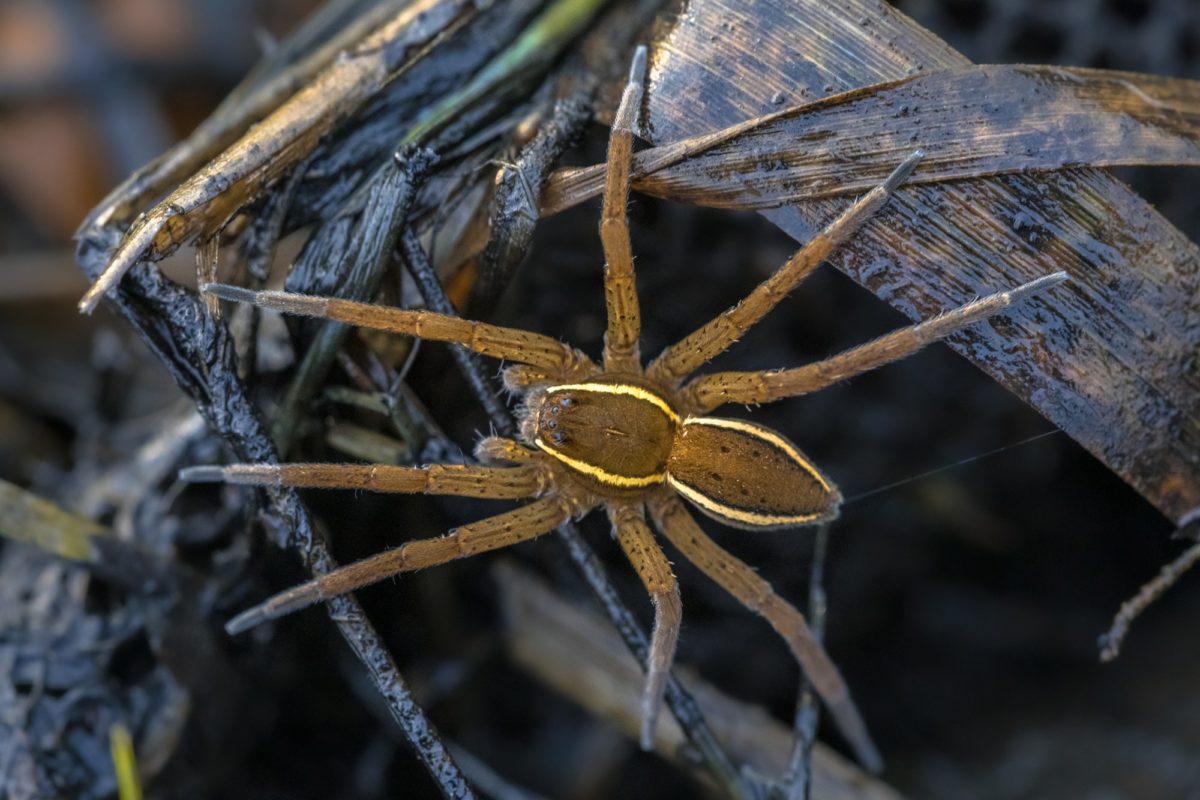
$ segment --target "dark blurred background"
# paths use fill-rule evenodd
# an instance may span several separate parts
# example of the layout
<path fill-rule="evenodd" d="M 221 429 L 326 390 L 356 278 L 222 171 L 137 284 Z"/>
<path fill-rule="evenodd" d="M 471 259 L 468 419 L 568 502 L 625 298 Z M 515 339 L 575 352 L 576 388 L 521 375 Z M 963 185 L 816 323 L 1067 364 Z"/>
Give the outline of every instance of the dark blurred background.
<path fill-rule="evenodd" d="M 1058 434 L 850 503 L 835 527 L 828 569 L 830 650 L 844 670 L 889 761 L 888 782 L 913 798 L 1200 798 L 1200 644 L 1193 632 L 1200 605 L 1200 578 L 1187 579 L 1144 616 L 1115 664 L 1099 665 L 1097 642 L 1118 606 L 1180 549 L 1166 520 L 1068 438 Z M 111 185 L 193 127 L 311 3 L 178 0 L 10 1 L 0 7 L 0 476 L 72 507 L 112 514 L 118 500 L 84 502 L 96 479 L 181 408 L 181 397 L 144 349 L 112 316 L 78 317 L 73 304 L 85 285 L 72 263 L 70 238 L 75 226 Z M 528 677 L 499 653 L 495 586 L 484 557 L 362 593 L 406 674 L 427 689 L 431 714 L 447 735 L 514 782 L 549 797 L 691 797 L 695 784 Z M 241 656 L 250 675 L 244 741 L 216 784 L 191 773 L 212 768 L 182 749 L 150 795 L 249 797 L 425 797 L 435 791 L 389 726 L 366 708 L 372 691 L 321 613 L 285 621 L 275 640 Z M 790 436 L 852 496 L 1049 431 L 1049 423 L 948 349 L 939 347 L 815 396 L 760 409 L 753 416 Z M 1200 5 L 1193 0 L 907 0 L 896 4 L 975 61 L 1071 64 L 1200 78 Z M 630 206 L 647 324 L 643 351 L 654 352 L 738 298 L 789 256 L 796 244 L 754 215 L 700 209 L 639 197 Z M 719 688 L 789 720 L 796 695 L 796 667 L 771 631 L 681 562 L 686 617 L 679 657 Z M 495 317 L 502 322 L 552 333 L 595 353 L 603 327 L 594 202 L 543 224 L 530 257 Z M 816 359 L 904 323 L 904 319 L 841 275 L 825 267 L 720 363 L 744 368 L 786 366 Z M 314 497 L 346 558 L 378 548 L 377 528 L 427 536 L 482 514 L 481 504 L 336 497 Z M 749 534 L 704 524 L 794 601 L 805 599 L 812 535 L 806 530 Z M 471 404 L 443 348 L 424 347 L 410 379 L 455 442 L 468 450 L 485 419 Z M 1186 170 L 1124 170 L 1120 174 L 1193 239 L 1200 238 L 1200 183 Z M 632 607 L 647 619 L 647 604 L 596 514 L 584 524 Z M 518 555 L 548 575 L 571 575 L 560 554 L 537 544 Z M 597 124 L 572 161 L 600 161 L 605 131 Z M 301 573 L 290 556 L 262 550 L 282 582 Z"/>

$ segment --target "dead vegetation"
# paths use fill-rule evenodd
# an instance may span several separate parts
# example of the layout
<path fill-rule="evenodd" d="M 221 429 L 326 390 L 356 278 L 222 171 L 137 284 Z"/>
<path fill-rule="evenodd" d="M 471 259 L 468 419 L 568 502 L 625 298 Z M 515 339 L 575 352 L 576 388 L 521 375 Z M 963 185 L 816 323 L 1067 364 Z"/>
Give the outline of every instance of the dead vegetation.
<path fill-rule="evenodd" d="M 547 216 L 585 200 L 597 176 L 595 147 L 560 158 L 608 108 L 634 43 L 652 46 L 638 189 L 673 200 L 725 209 L 715 215 L 635 201 L 652 296 L 649 338 L 664 345 L 739 293 L 779 252 L 748 258 L 747 244 L 767 229 L 733 211 L 750 208 L 802 241 L 916 146 L 927 151 L 922 177 L 832 264 L 912 319 L 1063 268 L 1072 274 L 1068 299 L 955 337 L 951 346 L 1036 409 L 1181 528 L 1200 503 L 1200 392 L 1196 392 L 1200 250 L 1141 198 L 1098 166 L 1195 165 L 1200 153 L 1200 89 L 1194 81 L 1060 68 L 976 67 L 900 13 L 875 3 L 745 4 L 737 15 L 721 2 L 373 3 L 334 0 L 263 60 L 193 135 L 111 192 L 79 231 L 77 259 L 122 320 L 105 328 L 135 332 L 140 345 L 111 332 L 57 377 L 48 362 L 58 341 L 17 341 L 46 321 L 13 314 L 0 357 L 3 477 L 35 490 L 6 489 L 2 531 L 57 555 L 9 544 L 2 550 L 7 616 L 0 638 L 0 779 L 16 798 L 48 791 L 99 798 L 116 790 L 106 737 L 115 721 L 130 726 L 149 797 L 225 790 L 381 796 L 407 783 L 450 796 L 528 796 L 495 772 L 557 796 L 612 796 L 615 781 L 660 796 L 691 793 L 696 782 L 726 796 L 804 796 L 808 746 L 788 749 L 786 728 L 745 726 L 755 713 L 690 680 L 671 681 L 667 702 L 677 726 L 658 747 L 675 767 L 644 761 L 529 681 L 526 672 L 627 729 L 629 661 L 596 633 L 594 659 L 538 635 L 578 610 L 513 600 L 540 588 L 510 569 L 501 581 L 511 617 L 502 626 L 485 565 L 390 587 L 331 603 L 330 614 L 357 660 L 331 644 L 329 624 L 295 623 L 238 644 L 218 630 L 231 612 L 300 576 L 265 539 L 295 552 L 312 571 L 479 516 L 472 507 L 422 502 L 386 507 L 365 498 L 187 489 L 173 478 L 182 465 L 314 456 L 400 463 L 463 460 L 477 430 L 510 425 L 491 373 L 469 358 L 317 324 L 282 325 L 252 312 L 217 318 L 189 285 L 190 253 L 169 277 L 158 266 L 175 249 L 197 247 L 200 274 L 252 286 L 497 315 L 558 337 L 597 344 L 596 309 L 579 299 L 600 275 L 590 213 Z M 911 507 L 839 522 L 830 588 L 832 650 L 859 651 L 848 670 L 899 672 L 897 682 L 872 675 L 861 706 L 901 761 L 897 782 L 930 792 L 910 729 L 1002 727 L 1004 713 L 957 687 L 940 702 L 930 646 L 901 651 L 888 626 L 928 643 L 993 635 L 1036 665 L 1020 684 L 1043 702 L 1053 683 L 1090 668 L 1071 647 L 1054 679 L 1045 677 L 1059 638 L 1092 640 L 1103 627 L 1089 614 L 1056 616 L 1072 591 L 1114 605 L 1166 558 L 1163 546 L 1141 545 L 1153 516 L 1113 482 L 1072 485 L 1090 459 L 1066 443 L 968 491 L 944 479 L 917 483 Z M 877 454 L 905 450 L 908 475 L 1045 428 L 996 388 L 927 358 L 892 384 L 865 384 L 895 406 L 908 390 L 934 413 L 923 426 L 847 390 L 805 411 L 816 453 L 856 490 L 883 484 Z M 684 630 L 683 655 L 726 691 L 776 687 L 753 699 L 786 708 L 796 685 L 765 644 L 766 630 L 735 630 L 685 575 L 710 611 Z M 1018 554 L 1052 574 L 1068 553 L 1137 551 L 1124 572 L 1086 556 L 1056 593 L 995 603 L 936 573 L 938 537 L 900 548 L 875 534 L 924 524 L 951 530 L 957 568 L 989 576 L 997 559 Z M 555 545 L 522 552 L 567 594 L 588 587 L 639 663 L 646 658 L 642 614 L 603 541 L 566 525 Z M 867 337 L 838 303 L 866 301 L 823 277 L 760 340 L 753 369 L 798 363 Z M 811 763 L 815 796 L 889 796 L 819 748 Z M 800 576 L 811 545 L 795 536 L 744 544 Z M 69 276 L 46 280 L 40 267 L 33 297 L 62 317 Z M 946 433 L 935 392 L 954 394 L 976 434 Z M 1186 688 L 1143 659 L 1122 680 Z M 1151 600 L 1195 559 L 1188 550 L 1141 597 Z M 806 426 L 784 416 L 777 426 L 808 446 Z M 1046 538 L 1077 526 L 1093 535 L 1055 545 Z M 1058 722 L 1028 713 L 1027 730 L 1054 730 Z M 1145 600 L 1122 612 L 1111 649 Z M 611 659 L 612 684 L 583 666 Z M 802 734 L 815 724 L 803 701 L 794 718 Z M 191 402 L 178 404 L 156 361 Z M 806 579 L 784 583 L 798 600 Z M 962 707 L 985 717 L 965 727 Z M 1164 702 L 1141 696 L 1146 715 Z"/>

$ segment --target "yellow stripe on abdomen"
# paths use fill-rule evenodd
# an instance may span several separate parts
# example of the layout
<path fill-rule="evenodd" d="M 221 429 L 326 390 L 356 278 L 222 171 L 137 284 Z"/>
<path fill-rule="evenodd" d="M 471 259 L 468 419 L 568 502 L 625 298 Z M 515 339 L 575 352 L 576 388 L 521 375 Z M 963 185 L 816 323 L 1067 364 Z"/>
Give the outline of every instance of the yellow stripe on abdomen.
<path fill-rule="evenodd" d="M 686 419 L 677 434 L 667 466 L 668 482 L 676 491 L 708 515 L 736 526 L 750 528 L 775 528 L 809 524 L 834 518 L 841 501 L 839 492 L 798 448 L 781 435 L 765 427 L 745 421 L 704 417 Z"/>
<path fill-rule="evenodd" d="M 814 512 L 796 515 L 782 515 L 751 511 L 723 504 L 715 500 L 694 488 L 668 474 L 667 482 L 681 495 L 700 508 L 716 518 L 754 528 L 767 528 L 805 525 L 816 521 L 826 515 Z"/>

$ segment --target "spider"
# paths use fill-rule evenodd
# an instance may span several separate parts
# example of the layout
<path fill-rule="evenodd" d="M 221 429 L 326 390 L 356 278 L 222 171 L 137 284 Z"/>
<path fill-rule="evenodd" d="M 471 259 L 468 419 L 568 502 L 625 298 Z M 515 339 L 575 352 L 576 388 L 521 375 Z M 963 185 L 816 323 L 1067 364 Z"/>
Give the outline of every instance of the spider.
<path fill-rule="evenodd" d="M 835 519 L 842 501 L 838 488 L 788 438 L 754 422 L 707 416 L 720 405 L 768 403 L 812 392 L 906 356 L 928 344 L 1067 279 L 1061 272 L 988 296 L 815 363 L 784 370 L 712 373 L 688 379 L 696 370 L 735 343 L 876 212 L 916 167 L 922 153 L 914 152 L 884 182 L 859 199 L 741 301 L 666 350 L 644 367 L 639 352 L 640 315 L 626 214 L 633 132 L 642 97 L 646 57 L 643 47 L 637 53 L 610 132 L 601 220 L 607 324 L 601 363 L 549 336 L 418 310 L 397 309 L 337 299 L 209 284 L 202 291 L 226 300 L 464 346 L 481 354 L 513 363 L 503 373 L 507 388 L 521 397 L 519 439 L 484 437 L 475 451 L 482 464 L 410 467 L 333 464 L 243 464 L 185 469 L 186 480 L 529 500 L 515 509 L 457 528 L 440 537 L 411 541 L 286 590 L 231 619 L 226 628 L 232 634 L 392 576 L 528 541 L 603 506 L 615 537 L 652 598 L 654 621 L 641 706 L 643 747 L 650 747 L 681 623 L 681 598 L 673 571 L 645 518 L 683 555 L 749 609 L 761 615 L 782 636 L 863 765 L 877 771 L 882 762 L 841 675 L 796 608 L 774 592 L 767 581 L 708 537 L 684 502 L 717 521 L 750 531 L 813 525 Z"/>

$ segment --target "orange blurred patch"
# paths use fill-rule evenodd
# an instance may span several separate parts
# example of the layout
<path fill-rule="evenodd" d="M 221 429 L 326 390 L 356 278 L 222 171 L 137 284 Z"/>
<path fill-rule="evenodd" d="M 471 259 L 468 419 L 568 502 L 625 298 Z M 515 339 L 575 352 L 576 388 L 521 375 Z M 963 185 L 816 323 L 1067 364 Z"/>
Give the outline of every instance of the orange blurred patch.
<path fill-rule="evenodd" d="M 66 242 L 92 206 L 102 198 L 110 177 L 100 174 L 104 156 L 96 143 L 98 136 L 88 117 L 72 105 L 62 102 L 48 102 L 5 113 L 0 119 L 0 180 L 8 193 L 57 239 Z"/>
<path fill-rule="evenodd" d="M 95 4 L 95 13 L 106 37 L 117 50 L 127 55 L 144 58 L 172 59 L 195 47 L 192 38 L 195 22 L 187 5 L 183 0 L 101 0 Z"/>
<path fill-rule="evenodd" d="M 65 60 L 65 43 L 53 10 L 46 4 L 16 0 L 0 4 L 0 75 L 6 81 L 25 80 L 52 75 Z"/>

